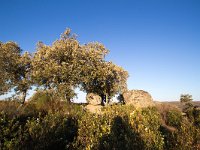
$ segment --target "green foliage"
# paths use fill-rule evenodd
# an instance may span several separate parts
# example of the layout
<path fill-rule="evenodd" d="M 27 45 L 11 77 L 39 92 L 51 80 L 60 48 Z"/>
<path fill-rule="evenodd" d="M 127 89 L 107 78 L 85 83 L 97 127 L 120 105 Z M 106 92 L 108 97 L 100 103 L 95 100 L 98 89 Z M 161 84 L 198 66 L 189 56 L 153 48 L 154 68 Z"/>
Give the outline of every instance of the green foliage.
<path fill-rule="evenodd" d="M 14 87 L 14 83 L 16 79 L 15 76 L 15 72 L 17 71 L 18 65 L 18 61 L 20 58 L 21 49 L 20 48 L 17 44 L 13 42 L 9 42 L 5 43 L 0 42 L 0 77 L 1 75 L 0 82 L 0 94 L 3 94 L 7 92 L 12 88 Z"/>
<path fill-rule="evenodd" d="M 200 108 L 198 107 L 194 107 L 193 113 L 194 119 L 194 125 L 198 127 L 199 129 L 200 127 Z"/>
<path fill-rule="evenodd" d="M 60 99 L 60 97 L 55 94 L 53 90 L 49 90 L 41 91 L 43 90 L 39 90 L 30 98 L 29 103 L 29 105 L 33 105 L 39 112 L 46 113 L 50 112 L 53 113 L 57 112 L 67 114 L 71 114 L 75 115 L 82 114 L 82 110 L 83 111 L 81 106 L 77 104 L 72 104 L 74 103 L 69 104 L 69 103 Z"/>
<path fill-rule="evenodd" d="M 41 115 L 41 113 L 38 115 L 34 117 L 28 116 L 25 117 L 21 115 L 19 116 L 13 116 L 13 118 L 9 118 L 5 113 L 1 113 L 0 116 L 0 149 L 54 149 L 56 148 L 61 149 L 70 148 L 72 142 L 77 133 L 77 122 L 75 118 L 68 116 L 61 115 L 60 113 L 53 113 L 55 114 L 50 113 L 46 115 Z"/>
<path fill-rule="evenodd" d="M 16 43 L 12 42 L 2 43 L 0 41 L 0 77 L 1 75 L 0 83 L 0 94 L 4 94 L 13 88 L 16 92 L 16 94 L 21 94 L 21 103 L 24 103 L 25 101 L 27 90 L 30 89 L 31 85 L 32 85 L 31 80 L 31 55 L 27 52 L 25 52 L 22 56 L 21 53 L 21 49 Z"/>
<path fill-rule="evenodd" d="M 69 143 L 71 143 L 76 135 L 77 131 L 77 123 L 75 119 L 70 117 L 67 118 L 57 113 L 53 114 L 52 115 L 51 113 L 47 115 L 43 117 L 44 116 L 39 116 L 38 118 L 34 118 L 30 120 L 27 121 L 26 126 L 27 129 L 31 139 L 33 139 L 31 143 L 35 150 L 36 149 L 63 149 L 66 147 L 70 147 Z"/>
<path fill-rule="evenodd" d="M 0 101 L 0 112 L 5 113 L 8 115 L 12 115 L 11 116 L 16 113 L 17 108 L 21 105 L 16 101 L 13 101 L 9 100 L 7 101 Z"/>
<path fill-rule="evenodd" d="M 167 112 L 166 117 L 166 121 L 167 125 L 172 126 L 178 128 L 181 126 L 181 123 L 183 119 L 182 112 L 181 112 L 177 110 L 171 110 Z"/>
<path fill-rule="evenodd" d="M 186 109 L 185 109 L 184 113 L 185 112 L 190 122 L 192 122 L 196 127 L 200 127 L 200 108 L 197 106 L 192 106 L 194 107 L 190 107 Z"/>
<path fill-rule="evenodd" d="M 32 62 L 32 77 L 35 83 L 46 88 L 50 89 L 54 89 L 63 99 L 67 99 L 69 101 L 75 96 L 74 89 L 79 86 L 80 88 L 88 93 L 92 92 L 101 95 L 107 95 L 110 97 L 117 93 L 126 89 L 126 82 L 128 74 L 124 69 L 112 63 L 105 60 L 105 56 L 108 52 L 104 45 L 99 43 L 90 43 L 83 45 L 80 44 L 74 35 L 73 36 L 68 28 L 62 35 L 59 40 L 57 40 L 50 46 L 45 45 L 41 42 L 38 44 L 37 51 L 34 56 Z"/>
<path fill-rule="evenodd" d="M 17 67 L 15 73 L 14 71 L 15 77 L 14 83 L 15 87 L 14 89 L 16 92 L 16 94 L 21 95 L 21 99 L 20 99 L 22 104 L 24 104 L 26 97 L 27 91 L 31 88 L 32 84 L 31 75 L 31 68 L 32 70 L 31 62 L 32 58 L 30 53 L 26 52 L 22 55 L 20 55 L 20 57 L 17 61 Z"/>
<path fill-rule="evenodd" d="M 0 145 L 0 149 L 19 149 L 23 148 L 28 147 L 26 140 L 30 139 L 29 138 L 26 130 L 24 130 L 24 127 L 25 123 L 23 119 L 19 117 L 16 117 L 10 118 L 4 113 L 0 113 Z"/>
<path fill-rule="evenodd" d="M 45 107 L 49 107 L 51 102 L 55 101 L 53 94 L 51 91 L 44 91 L 40 90 L 38 91 L 31 97 L 30 102 L 30 103 L 35 104 L 38 109 L 49 109 Z"/>
<path fill-rule="evenodd" d="M 130 149 L 163 150 L 161 149 L 171 150 L 178 149 L 176 150 L 198 149 L 198 143 L 200 140 L 200 128 L 197 126 L 186 117 L 181 116 L 181 112 L 170 109 L 166 111 L 166 123 L 171 126 L 175 127 L 175 130 L 170 130 L 162 125 L 162 117 L 159 111 L 153 107 L 140 109 L 136 109 L 132 106 L 120 105 L 107 106 L 102 108 L 102 113 L 100 114 L 91 113 L 85 110 L 83 105 L 70 104 L 66 102 L 48 100 L 48 98 L 52 99 L 52 97 L 45 97 L 43 92 L 40 91 L 34 95 L 30 102 L 26 103 L 22 106 L 14 101 L 6 101 L 0 102 L 0 149 L 50 149 L 97 149 L 101 150 L 114 149 Z M 46 105 L 39 107 L 37 103 L 39 103 L 41 95 L 41 101 L 45 100 Z M 194 119 L 199 117 L 199 112 L 193 114 Z"/>
<path fill-rule="evenodd" d="M 108 99 L 112 97 L 116 94 L 121 93 L 127 89 L 127 87 L 126 83 L 128 76 L 128 72 L 127 72 L 122 68 L 116 65 L 111 62 L 106 62 L 102 60 L 102 62 L 91 62 L 95 64 L 96 65 L 92 68 L 89 68 L 87 72 L 91 75 L 89 75 L 87 76 L 87 80 L 85 81 L 81 84 L 84 90 L 88 93 L 95 93 L 102 96 L 102 95 L 105 96 L 105 100 L 107 104 L 108 103 Z"/>
<path fill-rule="evenodd" d="M 145 149 L 163 149 L 164 141 L 163 141 L 164 139 L 160 132 L 159 133 L 160 123 L 160 116 L 156 109 L 154 108 L 145 108 L 142 110 L 136 110 L 132 112 L 131 117 L 131 124 L 133 128 L 141 137 L 143 142 L 144 148 Z"/>
<path fill-rule="evenodd" d="M 128 77 L 128 72 L 123 69 L 123 68 L 105 60 L 105 57 L 108 53 L 108 51 L 103 44 L 96 42 L 81 45 L 77 39 L 75 35 L 71 34 L 70 28 L 68 29 L 61 35 L 60 39 L 53 42 L 52 45 L 46 45 L 41 42 L 37 43 L 37 51 L 33 54 L 33 58 L 28 52 L 21 54 L 21 48 L 17 44 L 13 42 L 9 42 L 5 43 L 0 42 L 0 89 L 0 94 L 3 94 L 14 88 L 16 94 L 20 95 L 21 103 L 24 104 L 26 97 L 27 92 L 31 87 L 32 85 L 36 85 L 42 88 L 54 90 L 57 96 L 70 102 L 71 100 L 76 94 L 74 89 L 78 87 L 82 90 L 87 92 L 87 93 L 91 92 L 101 95 L 106 96 L 106 101 L 108 104 L 108 98 L 110 98 L 116 94 L 122 92 L 126 90 L 127 86 L 126 82 Z"/>
<path fill-rule="evenodd" d="M 181 94 L 180 98 L 180 102 L 184 103 L 188 103 L 192 101 L 193 99 L 192 100 L 192 95 L 186 94 Z"/>
<path fill-rule="evenodd" d="M 114 106 L 110 108 L 108 107 L 104 109 L 104 114 L 100 115 L 87 113 L 79 120 L 78 138 L 77 136 L 76 146 L 78 146 L 78 149 L 162 149 L 163 145 L 163 140 L 162 136 L 159 132 L 160 123 L 159 122 L 159 115 L 155 109 L 148 108 L 143 110 L 136 110 L 132 107 L 122 106 Z"/>
<path fill-rule="evenodd" d="M 185 105 L 183 109 L 183 111 L 186 115 L 190 122 L 192 122 L 194 126 L 199 127 L 200 127 L 200 108 L 199 106 L 195 106 L 191 103 L 192 99 L 192 95 L 187 94 L 185 95 L 181 95 L 181 102 L 184 102 L 185 104 Z"/>
<path fill-rule="evenodd" d="M 191 123 L 186 120 L 184 120 L 181 124 L 181 125 L 178 129 L 173 132 L 172 132 L 168 130 L 161 129 L 161 131 L 164 135 L 165 139 L 165 149 L 169 150 L 174 149 L 181 150 L 196 149 L 197 143 L 196 144 L 197 136 L 195 135 L 199 134 L 196 129 Z"/>

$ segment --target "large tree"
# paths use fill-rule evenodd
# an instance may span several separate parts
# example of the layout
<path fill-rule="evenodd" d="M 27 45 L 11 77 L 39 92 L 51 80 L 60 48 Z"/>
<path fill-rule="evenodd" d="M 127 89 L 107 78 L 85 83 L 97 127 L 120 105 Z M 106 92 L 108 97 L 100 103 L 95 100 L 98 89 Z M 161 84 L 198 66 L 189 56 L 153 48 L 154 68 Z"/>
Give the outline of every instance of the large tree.
<path fill-rule="evenodd" d="M 78 86 L 79 82 L 80 66 L 78 63 L 78 56 L 80 49 L 79 43 L 76 38 L 76 37 L 70 34 L 70 30 L 68 28 L 61 36 L 59 40 L 56 40 L 53 44 L 49 46 L 42 43 L 41 42 L 38 44 L 37 51 L 34 56 L 32 63 L 33 69 L 33 73 L 32 75 L 34 82 L 38 84 L 38 85 L 48 89 L 54 89 L 57 94 L 66 99 L 69 101 L 74 95 L 74 88 Z"/>
<path fill-rule="evenodd" d="M 118 92 L 126 88 L 126 81 L 129 74 L 121 68 L 110 62 L 105 61 L 105 57 L 108 52 L 104 45 L 97 42 L 81 45 L 78 41 L 75 36 L 71 34 L 69 28 L 61 35 L 60 39 L 56 40 L 53 44 L 49 46 L 44 44 L 41 42 L 38 44 L 37 51 L 34 56 L 32 62 L 33 70 L 32 76 L 35 83 L 48 89 L 54 89 L 56 93 L 67 99 L 69 101 L 75 95 L 74 88 L 79 87 L 84 91 L 88 92 L 93 92 L 102 96 L 111 97 Z"/>
<path fill-rule="evenodd" d="M 126 82 L 128 74 L 124 69 L 112 63 L 105 60 L 105 57 L 109 52 L 103 44 L 97 42 L 81 45 L 78 41 L 75 36 L 71 34 L 70 29 L 67 29 L 61 36 L 61 37 L 50 45 L 46 45 L 41 42 L 39 42 L 37 46 L 37 50 L 33 57 L 28 53 L 21 54 L 22 50 L 15 42 L 0 43 L 0 77 L 0 94 L 3 94 L 9 90 L 14 88 L 17 94 L 22 94 L 21 102 L 24 103 L 28 89 L 34 84 L 35 84 L 46 89 L 50 89 L 63 98 L 67 99 L 68 101 L 75 96 L 74 89 L 79 86 L 83 91 L 95 93 L 103 97 L 107 103 L 109 98 L 118 93 L 123 92 L 126 88 Z"/>

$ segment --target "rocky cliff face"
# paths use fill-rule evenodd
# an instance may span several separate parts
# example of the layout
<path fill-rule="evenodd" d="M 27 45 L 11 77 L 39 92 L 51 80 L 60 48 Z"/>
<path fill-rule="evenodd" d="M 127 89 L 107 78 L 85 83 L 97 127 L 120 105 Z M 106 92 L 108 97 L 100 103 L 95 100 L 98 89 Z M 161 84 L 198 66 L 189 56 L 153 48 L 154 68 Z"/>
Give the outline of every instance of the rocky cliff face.
<path fill-rule="evenodd" d="M 154 106 L 155 105 L 151 96 L 148 92 L 141 90 L 131 90 L 129 91 L 128 91 L 124 93 L 123 92 L 123 97 L 126 105 L 132 105 L 136 107 L 137 108 L 152 106 Z"/>

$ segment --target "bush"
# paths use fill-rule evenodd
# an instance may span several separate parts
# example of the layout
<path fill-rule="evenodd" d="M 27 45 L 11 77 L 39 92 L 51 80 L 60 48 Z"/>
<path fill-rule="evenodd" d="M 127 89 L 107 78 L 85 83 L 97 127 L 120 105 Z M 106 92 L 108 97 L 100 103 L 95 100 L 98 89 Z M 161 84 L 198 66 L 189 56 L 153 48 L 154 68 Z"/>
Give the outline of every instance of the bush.
<path fill-rule="evenodd" d="M 0 101 L 0 112 L 4 113 L 10 116 L 14 116 L 12 115 L 16 114 L 17 111 L 20 105 L 17 101 L 13 101 L 9 100 L 8 101 L 4 100 L 2 101 Z"/>
<path fill-rule="evenodd" d="M 200 128 L 200 108 L 198 107 L 194 107 L 193 113 L 194 119 L 194 125 L 199 128 Z"/>
<path fill-rule="evenodd" d="M 31 143 L 35 150 L 36 149 L 63 149 L 69 147 L 70 147 L 70 145 L 76 136 L 77 132 L 77 124 L 76 119 L 75 119 L 71 117 L 66 117 L 62 116 L 59 114 L 49 114 L 44 117 L 39 116 L 38 118 L 34 118 L 30 120 L 28 120 L 26 124 L 26 128 L 28 129 L 28 132 L 32 141 Z"/>
<path fill-rule="evenodd" d="M 130 117 L 130 121 L 131 125 L 135 132 L 139 134 L 142 140 L 142 143 L 139 144 L 144 146 L 143 150 L 144 149 L 163 149 L 164 141 L 164 139 L 162 135 L 159 131 L 160 126 L 161 124 L 160 120 L 161 120 L 160 116 L 158 112 L 155 108 L 145 108 L 142 110 L 136 110 L 133 112 L 132 113 Z"/>
<path fill-rule="evenodd" d="M 136 110 L 132 107 L 122 106 L 111 106 L 113 107 L 108 107 L 104 109 L 104 114 L 100 115 L 95 114 L 85 113 L 78 121 L 79 126 L 78 131 L 78 136 L 76 140 L 76 147 L 79 149 L 162 149 L 163 145 L 163 138 L 159 131 L 160 123 L 159 115 L 155 108 L 149 108 L 141 110 Z"/>
<path fill-rule="evenodd" d="M 22 119 L 18 117 L 10 119 L 4 114 L 1 113 L 0 116 L 1 117 L 0 124 L 0 149 L 63 149 L 72 147 L 71 143 L 72 143 L 74 139 L 77 135 L 77 122 L 75 118 L 69 116 L 65 117 L 59 114 L 50 114 L 43 116 L 39 115 L 36 119 L 35 117 L 31 118 L 29 117 L 25 119 Z"/>
<path fill-rule="evenodd" d="M 182 116 L 182 112 L 181 112 L 177 110 L 171 110 L 167 112 L 166 117 L 166 121 L 167 125 L 172 126 L 176 128 L 180 128 L 181 126 L 182 121 L 183 117 Z"/>
<path fill-rule="evenodd" d="M 29 118 L 23 119 L 19 117 L 15 117 L 11 118 L 7 115 L 5 113 L 1 112 L 0 115 L 0 149 L 21 149 L 27 147 L 28 147 L 28 142 L 27 142 L 29 138 L 27 131 L 24 127 L 26 123 L 26 119 L 28 119 Z"/>
<path fill-rule="evenodd" d="M 55 102 L 55 98 L 53 94 L 54 93 L 48 90 L 49 91 L 42 91 L 40 90 L 36 92 L 31 98 L 29 102 L 30 103 L 35 104 L 38 110 L 39 109 L 50 109 L 51 103 L 54 103 Z"/>
<path fill-rule="evenodd" d="M 171 109 L 166 109 L 162 111 L 165 116 L 165 120 L 168 125 L 176 127 L 176 130 L 169 130 L 162 123 L 163 116 L 157 108 L 152 107 L 150 108 L 136 109 L 132 106 L 118 105 L 103 107 L 101 114 L 95 114 L 85 111 L 83 106 L 76 104 L 70 104 L 59 101 L 59 103 L 46 103 L 45 111 L 41 111 L 42 108 L 38 108 L 36 103 L 34 101 L 25 104 L 19 108 L 19 105 L 14 102 L 7 101 L 1 102 L 0 123 L 0 149 L 70 149 L 116 149 L 142 149 L 146 150 L 177 149 L 198 149 L 198 143 L 200 140 L 200 130 L 198 126 L 194 125 L 195 122 L 191 122 L 187 117 L 183 117 L 180 111 Z M 193 118 L 198 121 L 199 113 L 197 108 L 195 114 L 193 110 Z M 6 105 L 12 111 L 6 110 Z M 14 111 L 17 107 L 19 109 Z M 61 110 L 57 110 L 58 107 Z"/>
<path fill-rule="evenodd" d="M 71 105 L 65 101 L 63 101 L 58 97 L 54 94 L 55 93 L 49 90 L 45 91 L 40 91 L 40 90 L 36 92 L 31 98 L 29 102 L 29 104 L 35 105 L 36 109 L 38 109 L 40 111 L 45 113 L 50 112 L 58 112 L 62 113 L 67 111 L 66 110 L 69 112 L 70 111 L 74 111 L 71 109 L 74 109 L 74 105 L 73 104 Z"/>

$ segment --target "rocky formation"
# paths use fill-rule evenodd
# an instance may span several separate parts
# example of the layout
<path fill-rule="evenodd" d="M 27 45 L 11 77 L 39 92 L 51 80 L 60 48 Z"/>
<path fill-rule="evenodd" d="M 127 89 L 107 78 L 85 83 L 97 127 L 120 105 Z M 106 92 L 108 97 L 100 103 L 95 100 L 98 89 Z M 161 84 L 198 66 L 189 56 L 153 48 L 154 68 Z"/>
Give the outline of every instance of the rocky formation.
<path fill-rule="evenodd" d="M 131 91 L 124 92 L 123 95 L 124 100 L 126 105 L 132 105 L 136 107 L 137 108 L 152 106 L 154 106 L 155 105 L 151 96 L 148 92 L 141 90 L 129 90 Z"/>
<path fill-rule="evenodd" d="M 91 105 L 100 105 L 101 103 L 101 97 L 99 95 L 92 93 L 88 93 L 86 96 L 86 101 Z"/>
<path fill-rule="evenodd" d="M 102 109 L 101 102 L 102 100 L 100 96 L 96 94 L 92 93 L 88 93 L 86 96 L 86 100 L 88 103 L 88 104 L 85 108 L 89 111 L 93 113 L 97 113 L 100 114 L 101 112 L 101 107 Z"/>
<path fill-rule="evenodd" d="M 94 113 L 101 114 L 102 111 L 101 110 L 103 106 L 99 105 L 89 105 L 91 104 L 88 105 L 85 107 L 89 112 Z"/>

